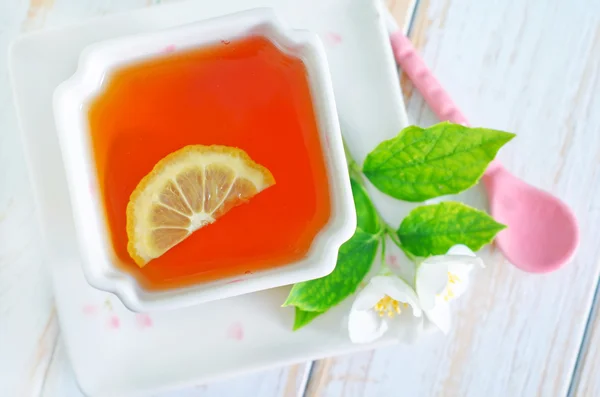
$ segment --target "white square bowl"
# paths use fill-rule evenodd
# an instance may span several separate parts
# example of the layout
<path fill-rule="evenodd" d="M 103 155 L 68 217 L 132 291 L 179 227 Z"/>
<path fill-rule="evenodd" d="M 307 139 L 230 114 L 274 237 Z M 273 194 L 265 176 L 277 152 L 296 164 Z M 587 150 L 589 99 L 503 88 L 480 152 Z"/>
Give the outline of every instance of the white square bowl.
<path fill-rule="evenodd" d="M 324 48 L 318 36 L 308 31 L 287 28 L 270 8 L 258 8 L 213 19 L 162 31 L 103 42 L 87 47 L 81 54 L 77 71 L 71 78 L 60 85 L 54 93 L 54 113 L 69 190 L 80 250 L 83 258 L 82 266 L 86 279 L 95 288 L 116 294 L 130 310 L 141 312 L 177 308 L 239 295 L 322 277 L 333 271 L 340 245 L 351 237 L 356 227 L 356 218 L 330 75 Z M 111 73 L 125 65 L 165 56 L 165 49 L 183 51 L 248 36 L 262 36 L 267 38 L 281 50 L 302 60 L 305 66 L 325 159 L 331 202 L 331 214 L 329 222 L 316 236 L 307 254 L 303 259 L 275 268 L 235 277 L 200 283 L 192 286 L 161 291 L 149 291 L 140 286 L 136 279 L 119 267 L 109 237 L 103 204 L 93 192 L 99 190 L 87 115 L 89 102 L 101 92 Z"/>

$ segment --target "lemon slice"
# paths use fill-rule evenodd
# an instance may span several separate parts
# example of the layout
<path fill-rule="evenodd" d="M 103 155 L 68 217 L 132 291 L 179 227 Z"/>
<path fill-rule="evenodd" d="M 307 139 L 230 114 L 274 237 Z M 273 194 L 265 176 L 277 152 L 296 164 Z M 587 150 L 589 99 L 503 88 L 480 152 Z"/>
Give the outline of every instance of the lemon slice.
<path fill-rule="evenodd" d="M 213 222 L 232 208 L 245 202 L 263 190 L 273 185 L 275 181 L 270 171 L 252 160 L 243 150 L 234 147 L 191 145 L 170 154 L 158 162 L 152 171 L 142 179 L 131 195 L 127 210 L 128 253 L 141 268 L 151 260 L 160 256 L 199 229 Z"/>

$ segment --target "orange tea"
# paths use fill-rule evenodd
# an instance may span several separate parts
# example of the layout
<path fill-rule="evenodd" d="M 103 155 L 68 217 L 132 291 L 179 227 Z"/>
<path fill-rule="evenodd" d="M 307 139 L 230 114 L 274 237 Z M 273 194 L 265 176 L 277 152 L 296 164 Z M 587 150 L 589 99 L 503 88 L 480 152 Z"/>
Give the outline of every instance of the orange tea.
<path fill-rule="evenodd" d="M 108 78 L 104 91 L 90 104 L 89 119 L 95 162 L 113 248 L 119 262 L 148 289 L 162 289 L 251 272 L 292 262 L 305 256 L 315 236 L 329 219 L 331 207 L 325 163 L 305 67 L 301 60 L 283 53 L 264 37 L 253 37 L 230 42 L 226 41 L 202 49 L 166 54 L 162 57 L 122 68 Z M 142 178 L 152 170 L 155 164 L 170 153 L 192 144 L 232 146 L 243 149 L 251 158 L 271 171 L 277 183 L 255 196 L 248 203 L 232 209 L 214 223 L 202 228 L 142 268 L 137 266 L 127 252 L 126 210 L 131 194 Z"/>

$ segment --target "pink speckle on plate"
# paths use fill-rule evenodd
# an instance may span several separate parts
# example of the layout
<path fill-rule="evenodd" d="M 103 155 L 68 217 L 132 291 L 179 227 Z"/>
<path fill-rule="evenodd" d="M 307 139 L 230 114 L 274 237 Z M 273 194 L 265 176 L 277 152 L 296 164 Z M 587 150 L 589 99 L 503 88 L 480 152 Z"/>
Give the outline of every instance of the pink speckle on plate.
<path fill-rule="evenodd" d="M 244 330 L 242 325 L 240 322 L 236 322 L 231 324 L 227 332 L 227 338 L 239 341 L 243 340 L 244 336 Z"/>
<path fill-rule="evenodd" d="M 391 269 L 399 270 L 402 268 L 401 264 L 397 255 L 391 254 L 387 256 L 387 261 L 386 261 L 388 265 Z"/>
<path fill-rule="evenodd" d="M 153 326 L 153 322 L 151 317 L 147 314 L 136 314 L 136 323 L 138 327 L 142 329 L 147 328 L 149 328 Z"/>
<path fill-rule="evenodd" d="M 163 51 L 163 52 L 167 53 L 171 53 L 175 51 L 176 47 L 176 46 L 172 44 L 167 46 L 166 46 Z"/>
<path fill-rule="evenodd" d="M 231 42 L 232 41 L 226 40 L 221 40 L 221 43 L 225 45 L 229 45 Z"/>
<path fill-rule="evenodd" d="M 115 315 L 113 315 L 109 318 L 108 323 L 108 327 L 111 329 L 119 329 L 120 327 L 120 318 Z"/>
<path fill-rule="evenodd" d="M 93 304 L 87 304 L 82 307 L 82 312 L 87 315 L 92 315 L 97 313 L 98 311 L 98 306 Z"/>
<path fill-rule="evenodd" d="M 337 33 L 333 32 L 328 32 L 326 36 L 328 40 L 331 44 L 340 44 L 343 40 L 341 35 Z"/>
<path fill-rule="evenodd" d="M 398 259 L 396 255 L 389 255 L 387 259 L 387 262 L 392 266 L 398 266 Z"/>

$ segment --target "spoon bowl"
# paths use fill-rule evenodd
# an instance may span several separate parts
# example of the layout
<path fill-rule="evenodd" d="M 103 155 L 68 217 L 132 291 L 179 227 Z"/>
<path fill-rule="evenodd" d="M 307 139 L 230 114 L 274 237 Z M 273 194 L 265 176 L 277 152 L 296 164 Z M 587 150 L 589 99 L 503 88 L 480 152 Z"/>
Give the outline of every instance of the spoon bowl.
<path fill-rule="evenodd" d="M 555 197 L 520 180 L 497 163 L 488 169 L 483 179 L 488 195 L 491 212 L 494 218 L 509 227 L 497 235 L 495 243 L 509 261 L 519 268 L 527 272 L 538 273 L 544 273 L 556 270 L 571 260 L 577 248 L 579 239 L 579 232 L 576 219 L 569 207 Z"/>

